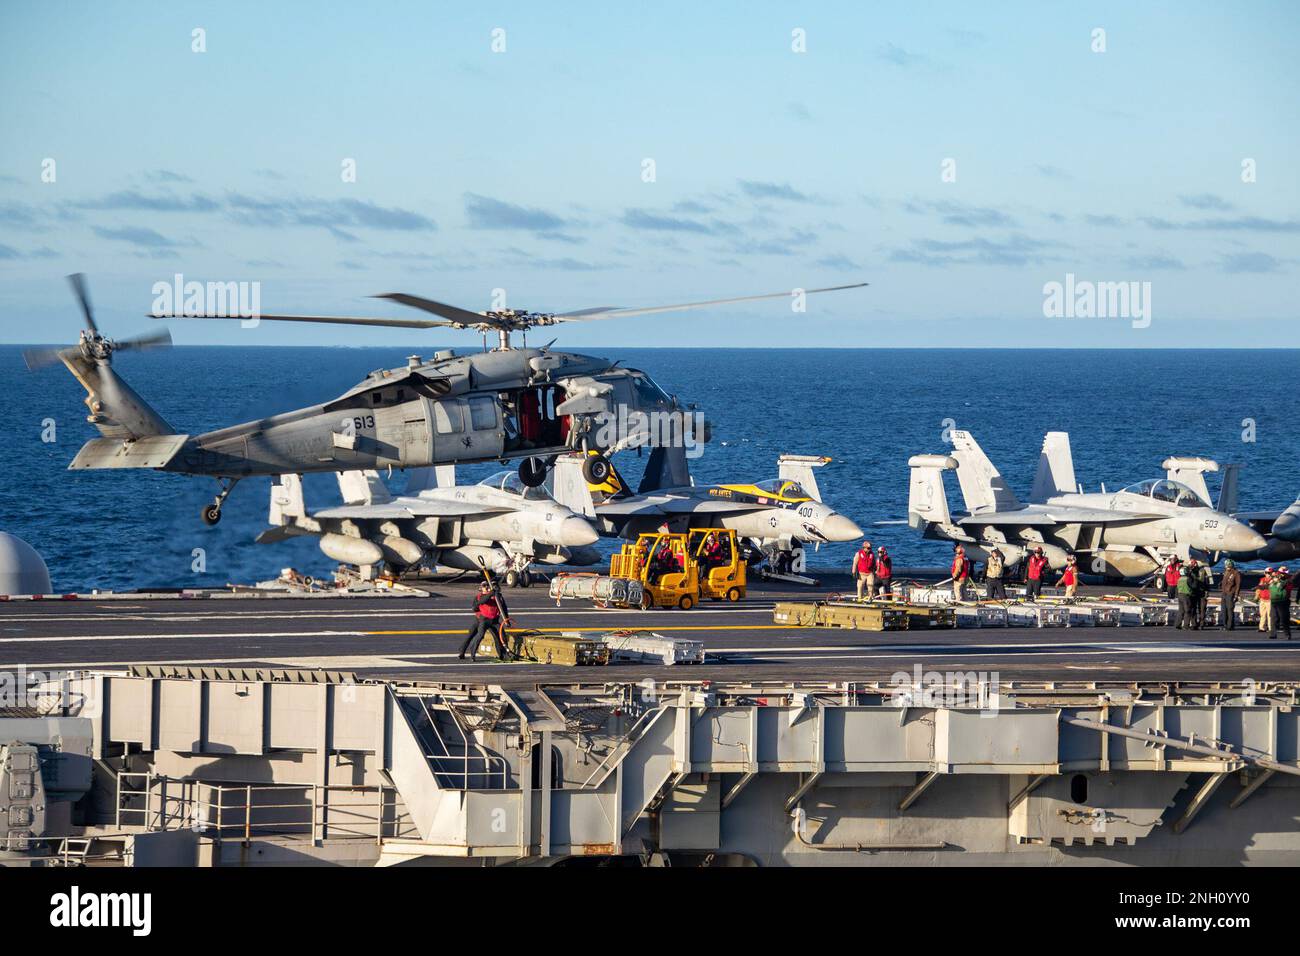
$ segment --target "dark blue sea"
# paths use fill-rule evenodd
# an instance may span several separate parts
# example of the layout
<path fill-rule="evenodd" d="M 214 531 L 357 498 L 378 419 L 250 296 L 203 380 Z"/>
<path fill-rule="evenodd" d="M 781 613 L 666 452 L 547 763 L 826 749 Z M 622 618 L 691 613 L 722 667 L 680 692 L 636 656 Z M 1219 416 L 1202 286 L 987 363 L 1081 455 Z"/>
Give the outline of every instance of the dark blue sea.
<path fill-rule="evenodd" d="M 824 498 L 867 529 L 874 543 L 888 545 L 898 567 L 943 564 L 949 551 L 942 543 L 922 541 L 904 523 L 910 455 L 946 450 L 942 436 L 947 420 L 972 431 L 1019 495 L 1027 497 L 1044 431 L 1070 431 L 1077 475 L 1087 490 L 1112 489 L 1161 473 L 1160 462 L 1169 454 L 1194 454 L 1242 464 L 1241 507 L 1246 510 L 1285 508 L 1300 490 L 1296 351 L 846 350 L 590 349 L 649 372 L 666 391 L 698 404 L 713 424 L 714 440 L 693 466 L 697 482 L 758 480 L 775 475 L 777 456 L 782 452 L 830 455 L 836 460 L 818 473 Z M 252 540 L 266 524 L 270 478 L 245 480 L 233 493 L 217 528 L 203 526 L 198 513 L 217 488 L 213 480 L 145 471 L 70 472 L 65 469 L 83 442 L 98 434 L 84 419 L 83 390 L 60 365 L 30 374 L 17 347 L 0 347 L 0 529 L 18 535 L 44 554 L 57 591 L 152 586 L 209 587 L 274 577 L 286 565 L 320 576 L 333 568 L 311 539 L 261 546 Z M 333 398 L 375 368 L 402 366 L 410 348 L 188 348 L 117 356 L 116 370 L 179 431 L 196 433 Z M 331 475 L 314 475 L 306 483 L 309 507 L 339 500 Z M 844 543 L 809 556 L 811 566 L 847 567 L 854 547 Z M 645 460 L 624 452 L 615 461 L 628 480 L 638 480 Z M 502 466 L 493 464 L 462 469 L 461 480 L 475 480 Z M 42 442 L 44 420 L 55 421 L 57 441 Z M 194 549 L 203 549 L 207 571 L 195 572 Z M 395 472 L 393 489 L 400 492 L 404 479 Z M 948 497 L 960 502 L 954 480 Z"/>

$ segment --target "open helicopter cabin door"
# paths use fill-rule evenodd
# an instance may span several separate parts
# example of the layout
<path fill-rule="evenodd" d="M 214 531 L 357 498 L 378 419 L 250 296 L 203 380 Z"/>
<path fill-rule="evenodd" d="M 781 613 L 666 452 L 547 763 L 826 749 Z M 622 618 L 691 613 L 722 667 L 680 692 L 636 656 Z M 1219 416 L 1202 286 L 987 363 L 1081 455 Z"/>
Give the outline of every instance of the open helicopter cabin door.
<path fill-rule="evenodd" d="M 513 400 L 509 411 L 507 431 L 511 437 L 506 444 L 507 451 L 534 449 L 555 449 L 566 445 L 570 425 L 569 416 L 557 413 L 558 406 L 566 399 L 565 389 L 557 385 L 545 384 L 519 390 L 512 395 Z"/>

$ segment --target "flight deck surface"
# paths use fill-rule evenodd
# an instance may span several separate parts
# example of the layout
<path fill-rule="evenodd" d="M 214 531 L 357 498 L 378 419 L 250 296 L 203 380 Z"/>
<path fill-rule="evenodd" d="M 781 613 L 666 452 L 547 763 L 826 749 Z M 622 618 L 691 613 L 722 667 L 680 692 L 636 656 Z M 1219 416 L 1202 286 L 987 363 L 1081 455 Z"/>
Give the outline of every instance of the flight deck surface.
<path fill-rule="evenodd" d="M 563 680 L 663 680 L 790 681 L 887 680 L 898 671 L 984 672 L 1005 680 L 1137 680 L 1217 681 L 1294 679 L 1300 675 L 1300 641 L 1270 640 L 1256 629 L 1181 631 L 1168 627 L 983 628 L 877 632 L 773 625 L 772 608 L 777 600 L 814 600 L 827 592 L 783 585 L 752 587 L 741 605 L 705 604 L 693 610 L 605 610 L 572 601 L 559 608 L 542 587 L 505 593 L 517 627 L 547 631 L 643 629 L 704 642 L 707 661 L 697 665 L 616 664 L 601 668 L 457 660 L 471 617 L 468 607 L 472 583 L 430 584 L 428 597 L 145 599 L 16 601 L 0 604 L 0 667 L 38 669 L 116 668 L 138 663 L 348 670 L 362 677 L 522 685 Z"/>

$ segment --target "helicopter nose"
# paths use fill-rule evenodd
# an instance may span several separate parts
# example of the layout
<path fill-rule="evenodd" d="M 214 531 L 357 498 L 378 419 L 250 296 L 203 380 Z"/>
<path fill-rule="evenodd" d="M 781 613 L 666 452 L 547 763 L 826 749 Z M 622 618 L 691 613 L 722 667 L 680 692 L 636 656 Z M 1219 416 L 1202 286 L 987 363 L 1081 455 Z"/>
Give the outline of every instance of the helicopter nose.
<path fill-rule="evenodd" d="M 822 522 L 821 531 L 828 541 L 835 542 L 845 542 L 854 540 L 861 537 L 863 533 L 857 524 L 850 519 L 840 514 L 832 514 Z"/>
<path fill-rule="evenodd" d="M 1223 544 L 1223 550 L 1236 553 L 1252 552 L 1263 548 L 1267 545 L 1264 537 L 1258 532 L 1243 523 L 1234 521 L 1224 529 Z"/>
<path fill-rule="evenodd" d="M 562 520 L 557 530 L 558 544 L 567 547 L 580 547 L 594 544 L 599 538 L 598 532 L 587 521 L 580 517 L 570 516 Z"/>

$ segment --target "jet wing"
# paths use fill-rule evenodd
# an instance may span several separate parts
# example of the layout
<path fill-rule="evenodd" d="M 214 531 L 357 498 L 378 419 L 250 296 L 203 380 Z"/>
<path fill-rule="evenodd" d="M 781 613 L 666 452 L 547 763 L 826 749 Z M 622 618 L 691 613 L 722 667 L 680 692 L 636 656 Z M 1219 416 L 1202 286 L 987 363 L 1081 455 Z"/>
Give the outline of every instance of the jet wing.
<path fill-rule="evenodd" d="M 388 503 L 389 504 L 349 505 L 327 508 L 311 512 L 310 517 L 317 519 L 358 519 L 362 520 L 407 519 L 416 517 L 412 511 L 399 505 Z"/>
<path fill-rule="evenodd" d="M 426 517 L 457 517 L 498 513 L 510 510 L 506 507 L 461 501 L 449 501 L 404 496 L 387 503 L 366 505 L 347 505 L 322 509 L 311 513 L 312 518 L 348 518 L 364 520 L 407 519 Z"/>
<path fill-rule="evenodd" d="M 1235 512 L 1231 515 L 1236 519 L 1252 523 L 1257 522 L 1274 522 L 1283 512 L 1274 509 L 1273 511 L 1239 512 Z"/>
<path fill-rule="evenodd" d="M 771 506 L 712 499 L 696 498 L 685 496 L 637 496 L 629 499 L 613 500 L 595 506 L 597 515 L 614 516 L 666 516 L 684 514 L 703 514 L 740 513 L 763 509 Z"/>
<path fill-rule="evenodd" d="M 741 513 L 770 508 L 775 505 L 763 505 L 722 500 L 681 498 L 672 500 L 663 506 L 667 512 L 675 514 L 688 513 L 712 514 L 727 513 Z"/>
<path fill-rule="evenodd" d="M 1018 510 L 978 513 L 960 518 L 957 523 L 961 525 L 1050 525 L 1084 523 L 1113 523 L 1150 519 L 1151 515 L 1126 513 L 1107 510 L 1076 507 L 1046 507 L 1042 510 Z"/>

